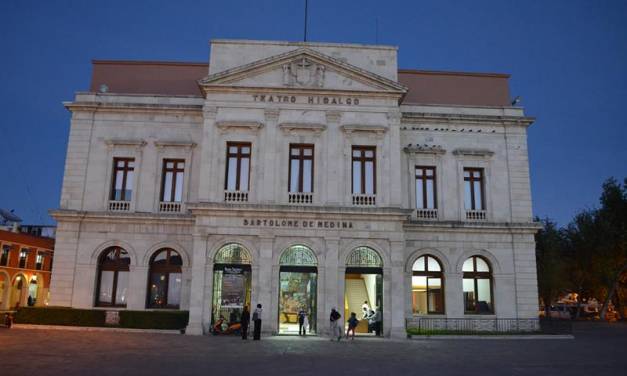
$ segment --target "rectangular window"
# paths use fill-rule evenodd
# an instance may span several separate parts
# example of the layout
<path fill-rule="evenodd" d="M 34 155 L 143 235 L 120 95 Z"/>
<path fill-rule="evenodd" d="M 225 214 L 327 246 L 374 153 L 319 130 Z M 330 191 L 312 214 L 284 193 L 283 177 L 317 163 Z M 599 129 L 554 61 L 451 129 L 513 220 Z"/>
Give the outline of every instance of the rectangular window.
<path fill-rule="evenodd" d="M 110 200 L 117 201 L 131 201 L 132 193 L 134 170 L 134 158 L 114 158 L 113 164 L 112 185 Z"/>
<path fill-rule="evenodd" d="M 27 260 L 28 251 L 27 249 L 23 249 L 20 251 L 19 258 L 19 268 L 26 268 L 26 264 Z"/>
<path fill-rule="evenodd" d="M 161 202 L 182 202 L 183 181 L 184 177 L 185 160 L 169 159 L 164 159 L 163 166 L 161 192 Z"/>
<path fill-rule="evenodd" d="M 370 146 L 352 146 L 352 194 L 365 194 L 372 195 L 376 194 L 376 147 Z"/>
<path fill-rule="evenodd" d="M 289 170 L 289 186 L 288 188 L 290 193 L 309 193 L 313 192 L 313 165 L 314 145 L 295 144 L 290 144 L 290 150 L 289 161 L 290 165 Z"/>
<path fill-rule="evenodd" d="M 464 168 L 464 202 L 466 210 L 485 210 L 484 189 L 484 178 L 483 169 L 475 168 Z"/>
<path fill-rule="evenodd" d="M 42 254 L 37 254 L 36 259 L 36 265 L 35 265 L 37 270 L 42 270 L 43 266 L 44 259 L 44 255 Z"/>
<path fill-rule="evenodd" d="M 250 160 L 251 156 L 251 143 L 239 143 L 229 142 L 227 145 L 227 156 L 226 171 L 225 190 L 232 191 L 249 191 Z"/>
<path fill-rule="evenodd" d="M 416 201 L 416 209 L 436 209 L 436 188 L 435 167 L 423 167 L 417 166 L 415 170 Z"/>
<path fill-rule="evenodd" d="M 2 248 L 2 252 L 0 255 L 0 266 L 8 266 L 9 260 L 10 251 L 11 247 L 8 245 L 3 245 Z"/>

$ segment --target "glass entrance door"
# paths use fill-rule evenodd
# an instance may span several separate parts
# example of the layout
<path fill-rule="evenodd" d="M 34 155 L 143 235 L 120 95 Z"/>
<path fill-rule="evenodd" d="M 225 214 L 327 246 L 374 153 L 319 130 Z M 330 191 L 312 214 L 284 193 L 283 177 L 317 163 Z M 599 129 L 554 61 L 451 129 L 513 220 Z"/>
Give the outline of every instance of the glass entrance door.
<path fill-rule="evenodd" d="M 279 334 L 299 334 L 298 312 L 302 310 L 305 312 L 307 320 L 307 334 L 312 334 L 316 332 L 317 312 L 317 268 L 296 268 L 282 267 L 280 271 L 279 300 Z"/>
<path fill-rule="evenodd" d="M 244 306 L 248 306 L 250 311 L 251 295 L 251 269 L 249 265 L 223 265 L 219 264 L 214 266 L 213 301 L 212 326 L 219 323 L 222 328 L 213 328 L 217 331 L 225 331 L 230 327 L 241 322 L 241 316 Z"/>
<path fill-rule="evenodd" d="M 348 329 L 348 320 L 354 312 L 359 322 L 355 331 L 356 334 L 362 334 L 381 335 L 382 331 L 383 307 L 383 279 L 382 272 L 378 270 L 374 270 L 355 268 L 347 268 L 345 276 L 344 313 L 344 322 L 345 330 Z"/>

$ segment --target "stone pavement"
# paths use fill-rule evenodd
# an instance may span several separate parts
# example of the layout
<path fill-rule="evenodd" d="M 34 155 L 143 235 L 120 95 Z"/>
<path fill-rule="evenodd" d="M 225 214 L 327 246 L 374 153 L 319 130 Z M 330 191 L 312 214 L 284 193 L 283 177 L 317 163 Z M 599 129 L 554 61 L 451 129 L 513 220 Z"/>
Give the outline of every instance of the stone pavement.
<path fill-rule="evenodd" d="M 403 340 L 399 341 L 371 338 L 358 338 L 354 341 L 332 342 L 324 338 L 266 337 L 259 342 L 245 341 L 235 337 L 198 337 L 168 334 L 13 329 L 0 329 L 0 376 L 43 375 L 187 375 L 292 375 L 379 375 L 383 376 L 400 375 L 556 375 L 560 376 L 622 374 L 627 370 L 627 324 L 577 323 L 574 328 L 575 340 L 546 340 L 474 339 L 452 340 Z"/>

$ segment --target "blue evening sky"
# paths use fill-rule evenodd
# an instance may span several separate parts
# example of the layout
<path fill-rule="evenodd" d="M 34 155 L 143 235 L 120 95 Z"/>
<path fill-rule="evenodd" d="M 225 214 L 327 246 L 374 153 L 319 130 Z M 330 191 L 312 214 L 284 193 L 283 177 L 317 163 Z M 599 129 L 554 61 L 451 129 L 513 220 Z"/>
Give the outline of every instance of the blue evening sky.
<path fill-rule="evenodd" d="M 607 177 L 614 176 L 622 180 L 627 174 L 627 13 L 627 1 L 522 1 L 518 0 L 470 1 L 377 1 L 309 0 L 309 40 L 327 42 L 376 43 L 375 25 L 378 18 L 378 43 L 399 46 L 399 64 L 401 68 L 510 73 L 511 96 L 520 95 L 527 114 L 538 119 L 528 132 L 534 215 L 550 217 L 565 225 L 578 210 L 597 205 L 601 184 Z M 207 61 L 211 38 L 237 38 L 297 41 L 302 39 L 304 0 L 143 1 L 125 0 L 89 1 L 1 0 L 0 8 L 0 207 L 14 210 L 28 223 L 52 223 L 47 210 L 58 207 L 70 119 L 61 102 L 71 100 L 75 91 L 84 91 L 89 87 L 92 59 Z"/>

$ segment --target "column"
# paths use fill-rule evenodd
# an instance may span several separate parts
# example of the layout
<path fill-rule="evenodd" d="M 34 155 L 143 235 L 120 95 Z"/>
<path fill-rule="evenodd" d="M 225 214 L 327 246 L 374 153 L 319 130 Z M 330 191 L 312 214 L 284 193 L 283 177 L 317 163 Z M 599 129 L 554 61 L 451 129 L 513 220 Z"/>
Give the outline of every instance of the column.
<path fill-rule="evenodd" d="M 326 254 L 325 261 L 326 277 L 324 281 L 319 280 L 318 284 L 324 287 L 318 291 L 321 291 L 323 296 L 319 298 L 319 306 L 323 306 L 322 314 L 318 309 L 318 333 L 322 335 L 330 335 L 329 316 L 332 308 L 336 308 L 344 316 L 343 291 L 344 293 L 344 274 L 342 266 L 338 264 L 340 242 L 340 238 L 326 238 Z M 344 322 L 348 319 L 343 317 L 340 321 Z"/>
<path fill-rule="evenodd" d="M 193 250 L 191 274 L 192 278 L 190 297 L 189 322 L 186 331 L 186 335 L 203 335 L 203 327 L 202 323 L 204 303 L 204 291 L 206 275 L 206 267 L 207 239 L 206 235 L 193 234 Z"/>
<path fill-rule="evenodd" d="M 256 287 L 257 294 L 256 295 L 257 299 L 252 301 L 253 312 L 257 304 L 262 304 L 263 308 L 262 319 L 262 332 L 266 334 L 274 333 L 278 331 L 277 324 L 278 301 L 275 293 L 273 300 L 272 286 L 278 284 L 278 272 L 275 276 L 273 273 L 273 249 L 274 237 L 261 237 L 260 242 L 258 268 L 259 275 L 257 280 L 259 284 Z"/>
<path fill-rule="evenodd" d="M 130 265 L 128 288 L 129 293 L 128 297 L 127 306 L 128 310 L 144 310 L 146 305 L 147 285 L 146 281 L 148 280 L 149 266 L 136 266 Z"/>
<path fill-rule="evenodd" d="M 390 338 L 406 338 L 405 311 L 405 306 L 408 302 L 405 299 L 405 291 L 404 252 L 404 241 L 390 241 L 391 267 L 391 276 L 385 279 L 389 280 L 390 287 L 391 303 L 387 310 L 384 306 L 384 329 L 386 324 L 385 319 L 386 312 L 390 318 L 388 326 Z"/>
<path fill-rule="evenodd" d="M 445 312 L 447 318 L 463 318 L 464 316 L 463 288 L 462 279 L 463 274 L 459 272 L 453 270 L 449 272 L 445 271 L 444 276 Z"/>

